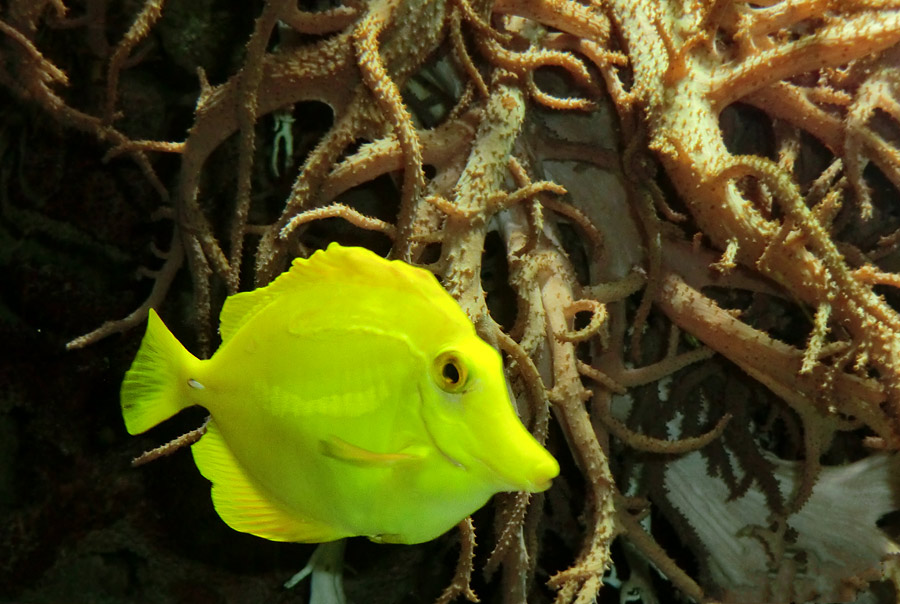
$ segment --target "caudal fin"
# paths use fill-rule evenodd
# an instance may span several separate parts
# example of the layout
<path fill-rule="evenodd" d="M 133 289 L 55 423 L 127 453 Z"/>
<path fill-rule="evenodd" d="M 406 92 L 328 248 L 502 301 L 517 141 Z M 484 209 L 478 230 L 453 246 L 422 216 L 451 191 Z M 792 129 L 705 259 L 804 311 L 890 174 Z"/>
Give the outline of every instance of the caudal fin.
<path fill-rule="evenodd" d="M 188 352 L 163 323 L 152 308 L 149 312 L 147 329 L 133 364 L 126 374 L 121 389 L 121 408 L 127 431 L 132 435 L 141 433 L 164 421 L 191 404 L 184 396 L 190 373 L 199 360 Z"/>

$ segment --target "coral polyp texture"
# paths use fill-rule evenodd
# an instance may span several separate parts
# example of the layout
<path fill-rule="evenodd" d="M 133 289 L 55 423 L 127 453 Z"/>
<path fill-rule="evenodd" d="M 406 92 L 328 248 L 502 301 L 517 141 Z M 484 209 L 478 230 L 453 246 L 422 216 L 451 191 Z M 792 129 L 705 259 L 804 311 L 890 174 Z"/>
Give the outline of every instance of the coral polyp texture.
<path fill-rule="evenodd" d="M 900 3 L 887 0 L 709 0 L 371 0 L 312 7 L 285 0 L 258 1 L 236 11 L 178 0 L 125 3 L 10 0 L 0 12 L 0 82 L 22 107 L 97 140 L 111 166 L 129 164 L 158 201 L 144 220 L 166 220 L 146 300 L 68 344 L 76 350 L 142 325 L 151 307 L 186 306 L 201 356 L 216 347 L 215 320 L 225 296 L 267 284 L 291 263 L 332 241 L 363 246 L 433 271 L 488 342 L 500 350 L 523 423 L 559 458 L 564 471 L 547 493 L 502 495 L 494 500 L 494 522 L 460 525 L 461 553 L 439 602 L 475 597 L 471 583 L 504 602 L 672 601 L 769 602 L 895 601 L 898 587 L 895 452 L 900 446 L 900 163 Z"/>

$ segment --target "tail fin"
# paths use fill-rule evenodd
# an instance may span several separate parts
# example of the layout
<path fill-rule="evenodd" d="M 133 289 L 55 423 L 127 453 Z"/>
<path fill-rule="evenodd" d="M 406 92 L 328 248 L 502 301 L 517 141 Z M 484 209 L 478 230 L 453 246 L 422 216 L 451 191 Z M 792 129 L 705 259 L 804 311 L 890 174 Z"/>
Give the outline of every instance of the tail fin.
<path fill-rule="evenodd" d="M 121 389 L 121 408 L 127 431 L 132 435 L 144 432 L 192 404 L 184 396 L 190 374 L 198 359 L 185 349 L 163 323 L 153 308 L 149 312 L 147 330 L 132 366 L 126 373 Z"/>

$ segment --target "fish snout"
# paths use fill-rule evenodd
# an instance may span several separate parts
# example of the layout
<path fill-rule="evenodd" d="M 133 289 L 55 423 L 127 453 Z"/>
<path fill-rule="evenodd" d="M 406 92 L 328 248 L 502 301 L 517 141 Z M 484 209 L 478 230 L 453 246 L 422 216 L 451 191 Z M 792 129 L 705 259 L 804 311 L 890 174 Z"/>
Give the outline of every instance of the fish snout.
<path fill-rule="evenodd" d="M 531 471 L 532 479 L 526 490 L 530 492 L 541 492 L 547 490 L 551 485 L 552 481 L 559 473 L 560 469 L 557 460 L 551 455 L 545 451 L 545 455 L 535 463 Z"/>
<path fill-rule="evenodd" d="M 522 446 L 505 449 L 497 447 L 492 455 L 486 457 L 483 462 L 499 480 L 503 486 L 503 490 L 514 491 L 539 492 L 547 490 L 551 485 L 552 480 L 559 474 L 559 465 L 556 459 L 522 427 Z"/>

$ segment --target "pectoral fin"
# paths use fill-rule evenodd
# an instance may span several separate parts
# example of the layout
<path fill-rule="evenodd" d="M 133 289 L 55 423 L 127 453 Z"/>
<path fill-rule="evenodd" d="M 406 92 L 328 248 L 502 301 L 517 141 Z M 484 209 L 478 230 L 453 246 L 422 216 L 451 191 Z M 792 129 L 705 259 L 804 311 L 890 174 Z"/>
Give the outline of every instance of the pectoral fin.
<path fill-rule="evenodd" d="M 320 441 L 320 450 L 325 456 L 359 466 L 368 467 L 383 467 L 405 462 L 420 460 L 424 457 L 424 452 L 418 447 L 411 446 L 395 453 L 382 453 L 371 451 L 348 442 L 334 435 Z"/>

